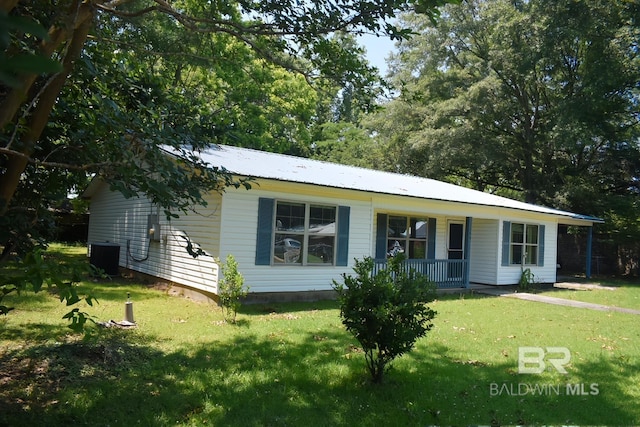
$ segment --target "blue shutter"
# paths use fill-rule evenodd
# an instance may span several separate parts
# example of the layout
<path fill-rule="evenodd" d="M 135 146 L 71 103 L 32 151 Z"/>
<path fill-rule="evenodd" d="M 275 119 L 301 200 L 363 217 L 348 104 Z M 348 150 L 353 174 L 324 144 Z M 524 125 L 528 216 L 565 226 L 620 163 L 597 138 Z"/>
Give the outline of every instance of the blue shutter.
<path fill-rule="evenodd" d="M 464 255 L 464 259 L 468 260 L 470 259 L 471 243 L 472 233 L 471 235 L 473 224 L 473 217 L 466 217 L 465 223 L 464 244 L 464 251 L 463 249 Z M 466 265 L 469 266 L 469 263 Z"/>
<path fill-rule="evenodd" d="M 427 233 L 428 231 L 427 240 L 427 259 L 435 259 L 436 241 L 436 218 L 428 218 L 428 224 Z"/>
<path fill-rule="evenodd" d="M 258 211 L 258 217 L 256 243 L 256 250 L 255 265 L 271 265 L 272 238 L 274 219 L 274 210 L 275 200 L 268 198 L 259 198 Z"/>
<path fill-rule="evenodd" d="M 501 266 L 509 266 L 510 241 L 510 237 L 511 221 L 503 221 L 503 228 L 502 251 L 502 259 Z"/>
<path fill-rule="evenodd" d="M 375 259 L 386 259 L 388 230 L 388 215 L 380 213 L 377 216 L 376 241 Z"/>
<path fill-rule="evenodd" d="M 537 265 L 540 266 L 544 266 L 544 254 L 545 232 L 545 226 L 543 225 L 539 225 L 538 228 L 538 261 Z"/>
<path fill-rule="evenodd" d="M 337 240 L 336 261 L 336 266 L 344 266 L 348 265 L 348 251 L 350 219 L 350 206 L 338 206 Z"/>

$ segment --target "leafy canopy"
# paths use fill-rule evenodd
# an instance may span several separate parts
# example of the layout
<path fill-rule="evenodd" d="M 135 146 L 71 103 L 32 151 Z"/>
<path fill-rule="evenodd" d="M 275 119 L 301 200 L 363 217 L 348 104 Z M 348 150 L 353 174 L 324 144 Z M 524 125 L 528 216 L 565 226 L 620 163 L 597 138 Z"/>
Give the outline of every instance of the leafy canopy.
<path fill-rule="evenodd" d="M 401 171 L 443 180 L 532 202 L 605 218 L 607 230 L 620 241 L 632 242 L 640 236 L 638 213 L 640 189 L 640 57 L 638 48 L 640 11 L 637 2 L 588 0 L 584 1 L 540 1 L 472 0 L 445 7 L 437 26 L 415 14 L 403 15 L 403 23 L 419 35 L 402 43 L 391 64 L 394 85 L 400 95 L 380 112 L 373 127 Z"/>
<path fill-rule="evenodd" d="M 248 182 L 235 179 L 220 165 L 205 164 L 197 154 L 217 142 L 299 154 L 308 153 L 311 125 L 322 81 L 329 80 L 340 86 L 348 84 L 361 96 L 363 105 L 371 104 L 378 82 L 376 71 L 361 60 L 360 51 L 351 51 L 338 34 L 384 33 L 396 38 L 406 37 L 409 32 L 390 23 L 400 10 L 415 10 L 434 18 L 441 0 L 355 0 L 300 2 L 296 0 L 259 1 L 139 0 L 63 0 L 55 2 L 34 2 L 23 0 L 0 0 L 0 217 L 0 264 L 45 246 L 52 236 L 51 210 L 72 191 L 81 192 L 91 178 L 100 178 L 127 197 L 146 196 L 171 218 L 206 204 L 204 194 L 231 186 L 250 186 Z M 12 285 L 23 288 L 28 281 L 18 281 Z"/>

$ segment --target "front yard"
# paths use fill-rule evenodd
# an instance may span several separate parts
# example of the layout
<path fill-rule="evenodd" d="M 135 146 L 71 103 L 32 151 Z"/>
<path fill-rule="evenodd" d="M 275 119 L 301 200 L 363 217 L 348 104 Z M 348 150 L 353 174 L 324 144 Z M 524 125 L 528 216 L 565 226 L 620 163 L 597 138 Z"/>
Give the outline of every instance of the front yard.
<path fill-rule="evenodd" d="M 87 336 L 70 335 L 62 315 L 68 311 L 51 292 L 13 296 L 7 302 L 17 309 L 0 320 L 0 425 L 61 425 L 70 424 L 98 426 L 167 425 L 283 426 L 288 425 L 498 425 L 502 424 L 591 425 L 640 425 L 640 317 L 628 314 L 601 312 L 495 297 L 465 294 L 443 296 L 431 305 L 437 312 L 434 329 L 418 343 L 415 351 L 397 360 L 381 386 L 370 385 L 362 356 L 354 340 L 342 327 L 336 302 L 243 306 L 236 325 L 225 324 L 218 306 L 198 303 L 124 280 L 84 282 L 82 288 L 97 297 L 99 304 L 85 309 L 99 321 L 123 320 L 127 292 L 131 294 L 137 328 L 132 330 L 104 329 L 92 326 Z M 558 356 L 548 352 L 543 374 L 518 373 L 519 347 L 564 347 L 571 353 L 566 375 L 556 372 L 550 360 Z M 594 298 L 596 302 L 640 309 L 640 286 L 620 283 L 620 290 L 573 294 L 575 298 Z"/>

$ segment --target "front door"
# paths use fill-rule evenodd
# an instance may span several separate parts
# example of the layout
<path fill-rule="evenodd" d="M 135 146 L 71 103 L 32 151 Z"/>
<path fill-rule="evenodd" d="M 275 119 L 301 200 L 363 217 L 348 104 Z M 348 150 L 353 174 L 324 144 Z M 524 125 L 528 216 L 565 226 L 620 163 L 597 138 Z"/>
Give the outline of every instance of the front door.
<path fill-rule="evenodd" d="M 456 260 L 464 260 L 464 222 L 451 220 L 448 223 L 447 254 L 447 259 L 451 261 L 448 265 L 448 278 L 453 279 L 458 279 L 463 277 L 463 263 L 454 261 Z"/>

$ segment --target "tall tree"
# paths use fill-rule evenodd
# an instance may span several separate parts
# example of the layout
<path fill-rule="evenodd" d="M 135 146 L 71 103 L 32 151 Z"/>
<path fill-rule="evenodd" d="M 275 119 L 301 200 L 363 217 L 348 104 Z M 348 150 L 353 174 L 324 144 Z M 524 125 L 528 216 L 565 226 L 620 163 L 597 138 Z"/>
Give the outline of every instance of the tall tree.
<path fill-rule="evenodd" d="M 32 231 L 49 200 L 63 194 L 90 174 L 98 173 L 127 196 L 142 192 L 172 215 L 204 202 L 202 195 L 211 190 L 222 191 L 226 185 L 239 185 L 221 170 L 201 163 L 196 153 L 215 141 L 295 153 L 305 150 L 309 137 L 305 124 L 312 115 L 314 96 L 306 85 L 322 77 L 365 91 L 374 83 L 371 69 L 363 66 L 358 56 L 333 39 L 335 32 L 382 32 L 398 38 L 407 36 L 408 32 L 389 23 L 400 10 L 414 10 L 433 18 L 442 0 L 355 0 L 300 2 L 296 0 L 272 1 L 61 0 L 56 2 L 0 0 L 0 22 L 5 23 L 0 32 L 1 51 L 0 141 L 0 245 L 5 253 L 34 241 Z M 162 146 L 169 146 L 188 161 L 171 162 L 162 150 Z"/>
<path fill-rule="evenodd" d="M 312 127 L 312 145 L 311 156 L 317 159 L 363 167 L 378 167 L 378 161 L 379 155 L 373 135 L 363 122 L 366 117 L 366 113 L 377 109 L 377 104 L 373 104 L 383 93 L 386 85 L 382 85 L 363 92 L 353 83 L 340 84 L 328 83 L 323 92 L 325 95 L 318 104 L 318 119 Z M 366 50 L 359 46 L 353 36 L 340 34 L 336 38 L 336 42 L 343 44 L 346 50 L 353 53 L 359 61 L 366 63 Z M 368 66 L 361 70 L 361 75 L 366 76 L 371 70 Z"/>
<path fill-rule="evenodd" d="M 603 208 L 585 203 L 585 196 L 616 193 L 637 194 L 640 166 L 638 162 L 640 61 L 637 47 L 639 6 L 635 2 L 590 0 L 574 1 L 547 1 L 470 0 L 446 8 L 437 26 L 414 15 L 407 15 L 404 22 L 420 35 L 402 43 L 391 69 L 401 95 L 382 115 L 381 133 L 396 141 L 403 167 L 414 172 L 447 179 L 485 190 L 499 191 L 521 196 L 525 201 L 601 213 Z M 389 122 L 403 125 L 403 131 L 390 133 L 384 129 Z"/>

